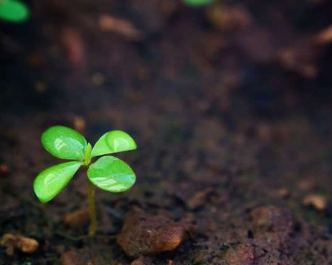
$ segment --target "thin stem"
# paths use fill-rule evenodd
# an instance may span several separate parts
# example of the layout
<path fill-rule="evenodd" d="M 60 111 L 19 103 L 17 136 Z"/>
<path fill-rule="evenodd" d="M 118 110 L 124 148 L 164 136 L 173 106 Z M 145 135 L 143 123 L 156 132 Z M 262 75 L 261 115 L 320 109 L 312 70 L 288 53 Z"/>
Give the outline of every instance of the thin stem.
<path fill-rule="evenodd" d="M 90 166 L 89 165 L 91 162 L 91 155 L 92 147 L 90 143 L 88 143 L 85 155 L 84 163 L 86 166 Z"/>
<path fill-rule="evenodd" d="M 90 236 L 95 235 L 97 228 L 96 207 L 95 209 L 95 190 L 94 186 L 89 179 L 87 179 L 88 183 L 88 201 L 89 207 L 90 221 L 89 234 Z"/>
<path fill-rule="evenodd" d="M 53 225 L 54 225 L 51 215 L 50 215 L 47 203 L 43 203 L 45 204 L 42 204 L 44 214 L 45 220 L 46 218 L 47 225 L 49 229 L 49 232 L 50 230 L 52 234 L 53 232 Z"/>

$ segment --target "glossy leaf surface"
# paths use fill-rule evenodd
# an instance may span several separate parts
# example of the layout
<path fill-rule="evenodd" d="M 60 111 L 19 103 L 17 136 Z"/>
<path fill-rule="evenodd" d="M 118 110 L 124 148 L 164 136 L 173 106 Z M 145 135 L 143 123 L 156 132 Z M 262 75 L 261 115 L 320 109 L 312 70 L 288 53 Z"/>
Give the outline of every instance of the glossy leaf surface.
<path fill-rule="evenodd" d="M 14 0 L 4 0 L 0 1 L 0 18 L 7 21 L 12 22 L 22 22 L 26 20 L 29 16 L 29 11 L 26 5 L 22 2 Z"/>
<path fill-rule="evenodd" d="M 125 163 L 121 160 L 115 157 L 111 156 L 105 156 L 100 158 L 94 163 L 90 166 L 87 172 L 88 177 L 93 184 L 102 189 L 107 191 L 116 193 L 123 192 L 127 190 L 133 186 L 136 180 L 135 174 L 131 168 Z"/>
<path fill-rule="evenodd" d="M 38 198 L 41 202 L 45 203 L 51 200 L 59 193 L 60 193 L 72 178 L 82 164 L 79 162 L 74 161 L 70 162 L 59 164 L 46 169 L 39 174 L 36 178 L 34 182 L 34 191 Z"/>
<path fill-rule="evenodd" d="M 199 7 L 207 5 L 213 2 L 215 2 L 215 0 L 182 0 L 184 3 L 190 6 Z"/>
<path fill-rule="evenodd" d="M 76 131 L 70 128 L 62 126 L 54 126 L 47 129 L 42 135 L 41 140 L 44 147 L 47 151 L 57 158 L 65 159 L 84 160 L 85 152 L 87 145 L 86 139 L 80 134 Z"/>
<path fill-rule="evenodd" d="M 137 147 L 135 142 L 131 136 L 124 132 L 119 130 L 115 130 L 104 134 L 97 142 L 94 147 L 91 154 L 91 157 L 99 156 L 101 155 L 114 153 L 132 150 L 136 149 Z"/>

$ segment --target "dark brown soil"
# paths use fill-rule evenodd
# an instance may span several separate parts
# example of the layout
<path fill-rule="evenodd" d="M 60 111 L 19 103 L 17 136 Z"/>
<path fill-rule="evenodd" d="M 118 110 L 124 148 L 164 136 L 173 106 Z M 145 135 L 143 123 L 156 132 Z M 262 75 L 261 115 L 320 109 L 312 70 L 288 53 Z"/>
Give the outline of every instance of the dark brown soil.
<path fill-rule="evenodd" d="M 29 23 L 14 25 L 1 22 L 0 27 L 0 186 L 0 236 L 11 233 L 33 238 L 39 242 L 39 249 L 34 254 L 23 253 L 16 249 L 13 256 L 8 256 L 4 247 L 0 249 L 0 264 L 45 264 L 84 265 L 129 264 L 134 261 L 117 245 L 115 235 L 119 233 L 127 215 L 133 210 L 141 209 L 148 215 L 164 216 L 195 231 L 175 250 L 152 256 L 142 256 L 132 264 L 186 264 L 190 265 L 219 264 L 241 265 L 284 264 L 332 264 L 332 184 L 332 130 L 331 27 L 332 4 L 329 0 L 227 1 L 199 9 L 188 8 L 176 0 L 105 0 L 39 1 L 28 1 L 32 9 L 32 17 Z M 51 157 L 40 145 L 40 135 L 48 126 L 57 124 L 79 128 L 92 144 L 107 130 L 122 129 L 131 134 L 138 143 L 138 150 L 119 155 L 137 172 L 137 182 L 134 188 L 122 195 L 97 191 L 99 228 L 97 237 L 86 238 L 88 226 L 84 220 L 87 190 L 85 173 L 83 169 L 57 198 L 45 207 L 37 201 L 32 188 L 33 178 L 43 169 L 61 161 Z M 83 221 L 67 226 L 64 217 L 79 210 Z M 318 195 L 318 205 L 307 197 Z"/>

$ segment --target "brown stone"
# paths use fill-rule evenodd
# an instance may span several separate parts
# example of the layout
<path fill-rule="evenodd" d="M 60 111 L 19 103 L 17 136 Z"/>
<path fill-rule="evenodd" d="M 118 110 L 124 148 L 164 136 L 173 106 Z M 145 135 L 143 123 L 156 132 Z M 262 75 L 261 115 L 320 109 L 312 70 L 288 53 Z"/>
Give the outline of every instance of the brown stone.
<path fill-rule="evenodd" d="M 75 129 L 76 130 L 80 132 L 84 132 L 86 125 L 86 123 L 83 117 L 77 116 L 75 116 L 73 121 L 73 125 Z"/>
<path fill-rule="evenodd" d="M 181 242 L 187 238 L 187 233 L 185 225 L 175 222 L 164 216 L 152 216 L 141 213 L 135 213 L 129 215 L 125 221 L 121 233 L 117 237 L 117 243 L 121 246 L 128 256 L 134 257 L 138 257 L 141 255 L 153 255 L 164 252 L 173 250 L 181 244 Z"/>
<path fill-rule="evenodd" d="M 286 198 L 290 196 L 290 193 L 288 189 L 284 188 L 280 188 L 278 191 L 278 193 L 281 197 Z"/>
<path fill-rule="evenodd" d="M 327 205 L 327 199 L 325 196 L 319 195 L 307 195 L 303 200 L 303 204 L 306 206 L 312 206 L 317 210 L 322 211 L 326 209 Z"/>
<path fill-rule="evenodd" d="M 6 251 L 7 255 L 12 256 L 14 253 L 14 249 L 16 248 L 25 253 L 34 253 L 37 249 L 39 245 L 38 241 L 35 241 L 37 240 L 31 238 L 25 237 L 21 235 L 9 234 L 9 233 L 3 235 L 1 241 L 0 240 L 0 245 L 6 247 Z"/>
<path fill-rule="evenodd" d="M 64 220 L 65 225 L 69 226 L 67 227 L 75 228 L 83 226 L 89 223 L 89 211 L 86 209 L 82 209 L 65 215 L 63 222 Z"/>

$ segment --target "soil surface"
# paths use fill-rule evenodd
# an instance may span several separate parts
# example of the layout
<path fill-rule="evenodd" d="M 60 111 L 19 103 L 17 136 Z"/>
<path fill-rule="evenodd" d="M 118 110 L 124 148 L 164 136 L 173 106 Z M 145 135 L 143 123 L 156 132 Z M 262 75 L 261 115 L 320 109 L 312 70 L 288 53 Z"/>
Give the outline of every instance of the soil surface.
<path fill-rule="evenodd" d="M 268 1 L 251 0 L 218 2 L 205 8 L 193 9 L 176 0 L 106 0 L 28 1 L 33 16 L 27 23 L 19 24 L 0 23 L 0 236 L 8 239 L 0 249 L 0 264 L 42 264 L 83 265 L 130 264 L 243 265 L 284 264 L 295 265 L 332 264 L 332 129 L 331 80 L 332 54 L 331 2 L 326 0 Z M 42 170 L 61 161 L 50 156 L 42 147 L 39 136 L 48 126 L 60 124 L 80 130 L 92 144 L 105 132 L 114 129 L 124 130 L 135 138 L 138 150 L 118 155 L 136 171 L 137 184 L 125 194 L 113 194 L 97 190 L 97 201 L 99 226 L 97 236 L 90 238 L 86 236 L 88 228 L 87 205 L 87 189 L 85 171 L 81 170 L 60 195 L 47 205 L 40 205 L 32 190 L 33 179 Z M 22 243 L 37 242 L 39 248 L 23 248 Z M 129 223 L 117 239 L 124 223 Z"/>

